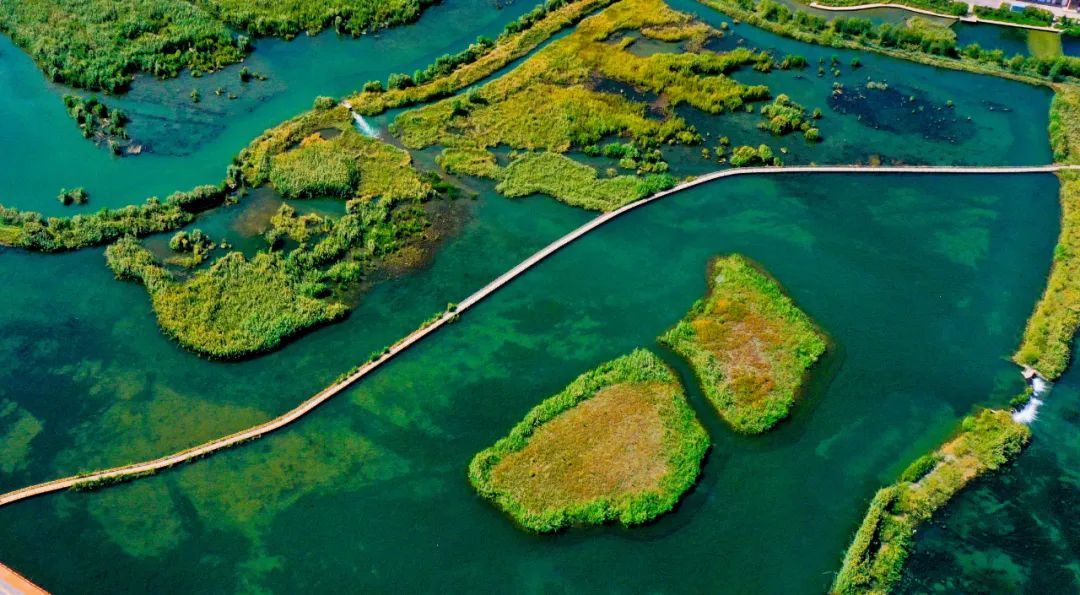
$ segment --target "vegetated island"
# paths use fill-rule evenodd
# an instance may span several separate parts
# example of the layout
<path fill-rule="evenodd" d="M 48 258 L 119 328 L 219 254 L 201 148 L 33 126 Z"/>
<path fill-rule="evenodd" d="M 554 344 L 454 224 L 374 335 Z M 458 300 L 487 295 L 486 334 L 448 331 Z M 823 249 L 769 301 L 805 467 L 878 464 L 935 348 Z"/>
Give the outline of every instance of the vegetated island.
<path fill-rule="evenodd" d="M 368 83 L 363 92 L 340 103 L 331 98 L 318 98 L 312 110 L 263 133 L 236 157 L 223 183 L 133 206 L 72 218 L 44 218 L 37 214 L 0 208 L 0 243 L 34 250 L 57 251 L 117 242 L 106 254 L 117 276 L 145 282 L 162 328 L 186 348 L 211 357 L 233 358 L 271 349 L 305 329 L 339 319 L 349 308 L 341 296 L 388 259 L 417 254 L 432 246 L 433 197 L 453 195 L 455 188 L 433 172 L 419 173 L 406 151 L 362 133 L 362 116 L 454 94 L 518 58 L 561 29 L 610 4 L 608 8 L 581 22 L 577 30 L 539 51 L 510 72 L 472 91 L 400 114 L 393 129 L 409 149 L 443 145 L 440 164 L 446 172 L 498 178 L 498 191 L 509 197 L 541 192 L 578 206 L 606 211 L 674 184 L 660 145 L 700 143 L 701 136 L 673 111 L 681 102 L 710 113 L 752 109 L 748 103 L 770 97 L 767 87 L 742 85 L 725 74 L 744 65 L 767 71 L 775 64 L 770 54 L 742 49 L 720 54 L 702 49 L 707 38 L 723 34 L 657 0 L 552 0 L 514 23 L 494 42 L 484 40 L 413 75 L 392 75 L 387 83 Z M 280 212 L 267 232 L 268 248 L 254 257 L 230 253 L 201 271 L 172 270 L 156 261 L 134 238 L 177 229 L 211 208 L 241 200 L 248 188 L 269 185 L 286 198 L 336 197 L 346 201 L 346 214 L 338 218 Z M 816 132 L 802 106 L 781 95 L 761 109 L 762 127 L 773 135 Z M 640 56 L 628 50 L 631 32 L 684 45 L 687 52 Z M 564 154 L 573 150 L 604 156 L 628 173 L 604 175 Z M 775 163 L 779 160 L 764 146 L 732 151 L 732 164 Z M 629 85 L 657 95 L 660 104 L 650 112 L 648 102 L 624 97 L 617 86 Z M 492 150 L 499 144 L 519 152 L 503 167 Z M 604 89 L 603 79 L 617 85 Z"/>
<path fill-rule="evenodd" d="M 290 37 L 305 31 L 313 33 L 332 26 L 339 33 L 356 35 L 414 21 L 434 0 L 249 0 L 84 0 L 37 0 L 0 3 L 0 30 L 28 53 L 51 80 L 86 89 L 116 93 L 125 91 L 138 72 L 161 78 L 175 77 L 185 68 L 195 73 L 214 71 L 242 60 L 252 46 L 248 35 Z M 235 34 L 231 29 L 243 30 L 246 34 Z"/>
<path fill-rule="evenodd" d="M 738 254 L 715 259 L 710 268 L 708 296 L 694 304 L 685 318 L 660 337 L 659 341 L 687 359 L 699 379 L 703 392 L 727 423 L 740 432 L 754 434 L 766 431 L 788 415 L 808 371 L 827 349 L 826 339 L 806 314 L 797 308 L 776 282 Z"/>
<path fill-rule="evenodd" d="M 869 509 L 848 550 L 830 591 L 833 595 L 850 595 L 872 593 L 888 593 L 899 579 L 916 529 L 966 485 L 978 476 L 997 469 L 1017 455 L 1030 438 L 1030 430 L 1024 425 L 1013 420 L 1010 412 L 1002 410 L 984 410 L 963 419 L 958 434 L 931 454 L 919 458 L 904 471 L 896 483 L 878 491 L 871 502 Z"/>
<path fill-rule="evenodd" d="M 389 258 L 410 247 L 418 254 L 439 235 L 430 233 L 435 198 L 452 196 L 453 192 L 436 177 L 423 177 L 412 167 L 409 153 L 354 131 L 345 109 L 327 104 L 319 112 L 325 127 L 271 161 L 270 178 L 274 186 L 286 197 L 333 196 L 345 200 L 345 214 L 335 218 L 309 213 L 300 216 L 288 203 L 281 206 L 266 234 L 268 248 L 249 259 L 239 252 L 228 253 L 205 269 L 192 272 L 169 270 L 132 236 L 127 236 L 106 248 L 106 261 L 119 278 L 139 280 L 146 286 L 161 329 L 187 349 L 215 358 L 235 358 L 272 349 L 293 335 L 344 316 L 350 307 L 340 298 L 345 290 L 362 280 Z M 296 247 L 284 251 L 285 239 L 295 242 Z M 176 244 L 184 248 L 183 237 Z"/>
<path fill-rule="evenodd" d="M 1080 198 L 1080 175 L 1071 171 L 1058 172 L 1061 185 L 1060 198 L 1062 213 L 1060 235 L 1055 250 L 1047 286 L 1026 326 L 1021 345 L 1013 359 L 1018 363 L 1033 367 L 1046 379 L 1053 380 L 1059 377 L 1068 366 L 1072 340 L 1080 323 Z M 1080 89 L 1062 86 L 1058 88 L 1051 106 L 1049 133 L 1055 161 L 1064 164 L 1080 164 Z"/>
<path fill-rule="evenodd" d="M 672 509 L 682 494 L 692 486 L 700 472 L 700 464 L 709 444 L 708 436 L 687 403 L 677 378 L 657 356 L 646 350 L 636 350 L 630 354 L 601 365 L 575 379 L 566 389 L 537 406 L 503 438 L 473 458 L 467 476 L 477 491 L 531 531 L 550 532 L 571 525 L 599 524 L 614 520 L 626 525 L 644 523 Z"/>
<path fill-rule="evenodd" d="M 127 115 L 118 108 L 110 108 L 95 96 L 87 98 L 75 95 L 64 95 L 63 100 L 69 116 L 75 121 L 82 135 L 99 145 L 104 144 L 114 154 L 119 155 L 124 153 L 137 154 L 143 150 L 140 144 L 130 142 L 125 126 L 128 121 Z"/>

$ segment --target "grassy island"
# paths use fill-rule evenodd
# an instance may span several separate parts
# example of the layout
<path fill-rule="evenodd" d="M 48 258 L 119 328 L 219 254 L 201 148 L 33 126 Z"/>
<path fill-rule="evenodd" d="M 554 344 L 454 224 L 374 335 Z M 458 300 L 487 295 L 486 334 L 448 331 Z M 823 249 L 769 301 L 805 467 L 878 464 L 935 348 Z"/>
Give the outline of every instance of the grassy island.
<path fill-rule="evenodd" d="M 420 254 L 439 234 L 430 232 L 429 204 L 443 186 L 437 179 L 421 178 L 406 152 L 353 131 L 342 109 L 340 125 L 309 136 L 270 160 L 267 177 L 286 196 L 335 196 L 346 200 L 346 214 L 337 217 L 298 213 L 287 203 L 272 217 L 265 235 L 269 247 L 249 259 L 239 252 L 228 253 L 206 268 L 193 271 L 169 269 L 168 263 L 187 269 L 206 259 L 213 244 L 198 231 L 173 236 L 174 249 L 192 254 L 161 263 L 132 236 L 123 237 L 106 249 L 107 262 L 119 278 L 141 281 L 148 291 L 161 328 L 186 348 L 213 358 L 236 358 L 272 349 L 304 330 L 338 319 L 348 312 L 343 293 L 408 246 Z M 327 110 L 324 124 L 334 124 L 333 110 Z M 297 245 L 283 253 L 284 240 L 294 241 Z"/>
<path fill-rule="evenodd" d="M 434 0 L 261 0 L 255 3 L 244 0 L 38 0 L 0 3 L 0 32 L 10 35 L 15 43 L 27 51 L 51 80 L 83 88 L 116 92 L 124 91 L 138 72 L 162 78 L 177 76 L 181 70 L 214 71 L 241 60 L 251 48 L 249 35 L 290 37 L 303 32 L 316 32 L 330 26 L 342 34 L 359 34 L 415 20 Z M 248 35 L 235 34 L 231 29 L 245 31 Z"/>
<path fill-rule="evenodd" d="M 709 292 L 706 298 L 695 303 L 686 317 L 660 338 L 661 343 L 668 346 L 689 361 L 701 383 L 703 392 L 725 420 L 738 431 L 748 433 L 763 433 L 788 415 L 808 370 L 826 350 L 826 341 L 807 315 L 798 309 L 777 283 L 741 256 L 735 255 L 717 259 L 710 267 Z"/>
<path fill-rule="evenodd" d="M 345 314 L 347 308 L 339 303 L 329 302 L 306 295 L 304 289 L 288 272 L 285 259 L 278 253 L 261 253 L 249 261 L 241 253 L 232 253 L 214 263 L 209 269 L 198 271 L 189 279 L 180 281 L 167 269 L 154 261 L 154 257 L 133 238 L 125 238 L 106 248 L 106 259 L 119 278 L 138 279 L 145 285 L 161 328 L 183 346 L 204 355 L 219 358 L 237 357 L 274 348 L 288 337 L 313 326 L 331 321 Z"/>
<path fill-rule="evenodd" d="M 553 531 L 569 525 L 594 524 L 615 521 L 628 525 L 643 523 L 672 509 L 681 495 L 693 485 L 710 441 L 686 401 L 677 378 L 656 355 L 642 349 L 584 373 L 558 394 L 542 402 L 495 445 L 477 454 L 469 466 L 469 479 L 478 492 L 512 516 L 520 525 L 535 531 Z"/>
<path fill-rule="evenodd" d="M 931 455 L 917 459 L 903 474 L 898 482 L 878 491 L 871 502 L 868 511 L 849 548 L 830 591 L 835 595 L 850 595 L 872 593 L 888 593 L 899 579 L 916 529 L 973 479 L 987 472 L 996 470 L 1017 455 L 1031 437 L 1027 427 L 1012 420 L 1010 412 L 999 410 L 985 410 L 963 419 L 958 434 L 939 448 Z"/>
<path fill-rule="evenodd" d="M 1061 230 L 1046 288 L 1025 328 L 1022 343 L 1014 358 L 1017 363 L 1031 366 L 1047 379 L 1056 379 L 1066 370 L 1070 359 L 1072 339 L 1080 325 L 1080 206 L 1080 176 L 1076 172 L 1064 171 L 1058 174 L 1061 184 Z M 1051 105 L 1050 136 L 1056 162 L 1069 164 L 1080 164 L 1080 90 L 1070 87 L 1059 87 Z"/>

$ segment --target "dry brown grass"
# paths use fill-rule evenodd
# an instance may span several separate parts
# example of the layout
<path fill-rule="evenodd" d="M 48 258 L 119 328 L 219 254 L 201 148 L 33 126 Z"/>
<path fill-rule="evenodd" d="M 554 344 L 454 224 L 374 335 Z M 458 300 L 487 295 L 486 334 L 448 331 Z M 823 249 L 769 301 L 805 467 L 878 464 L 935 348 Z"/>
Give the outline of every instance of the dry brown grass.
<path fill-rule="evenodd" d="M 590 399 L 561 414 L 536 431 L 525 448 L 504 457 L 492 470 L 491 478 L 494 488 L 512 494 L 528 511 L 540 513 L 544 508 L 567 506 L 601 497 L 642 492 L 657 489 L 661 478 L 668 472 L 668 458 L 663 449 L 664 427 L 661 410 L 670 406 L 670 394 L 676 387 L 659 382 L 617 384 L 603 389 Z"/>
<path fill-rule="evenodd" d="M 737 255 L 718 259 L 711 268 L 710 294 L 694 305 L 689 315 L 659 340 L 688 359 L 702 383 L 703 391 L 727 422 L 740 432 L 757 433 L 767 430 L 788 414 L 808 370 L 826 349 L 825 339 L 806 315 L 783 293 L 777 282 Z"/>

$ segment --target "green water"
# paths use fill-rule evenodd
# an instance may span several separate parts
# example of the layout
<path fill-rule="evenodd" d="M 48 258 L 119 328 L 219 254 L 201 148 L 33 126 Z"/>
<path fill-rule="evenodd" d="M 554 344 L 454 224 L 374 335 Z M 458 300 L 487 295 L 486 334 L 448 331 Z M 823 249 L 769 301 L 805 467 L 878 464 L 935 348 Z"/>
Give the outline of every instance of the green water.
<path fill-rule="evenodd" d="M 794 176 L 727 180 L 672 197 L 621 219 L 563 251 L 379 372 L 285 432 L 158 476 L 94 493 L 56 495 L 0 509 L 0 559 L 55 592 L 388 591 L 821 592 L 826 586 L 871 494 L 915 457 L 940 443 L 961 416 L 978 404 L 1003 404 L 1020 386 L 1009 356 L 1043 283 L 1057 230 L 1057 181 L 1051 176 Z M 209 363 L 179 349 L 158 332 L 143 288 L 113 280 L 99 249 L 52 256 L 0 251 L 5 304 L 0 319 L 0 489 L 169 452 L 264 420 L 294 405 L 452 301 L 459 300 L 591 215 L 541 197 L 510 201 L 494 195 L 488 183 L 469 182 L 480 199 L 461 203 L 466 216 L 425 269 L 372 287 L 346 321 L 313 332 L 262 358 L 236 363 Z M 703 293 L 707 258 L 736 250 L 764 264 L 836 343 L 790 421 L 762 438 L 737 438 L 718 422 L 675 357 L 663 354 L 679 370 L 714 443 L 700 483 L 675 512 L 634 531 L 610 527 L 539 537 L 520 532 L 467 487 L 464 466 L 536 404 L 583 371 L 641 345 L 647 347 Z M 816 65 L 802 74 L 777 72 L 761 79 L 809 107 L 823 107 L 825 143 L 807 148 L 799 139 L 771 140 L 752 127 L 757 117 L 712 119 L 689 113 L 704 132 L 791 146 L 788 162 L 902 161 L 920 163 L 1046 163 L 1046 90 L 865 55 L 859 72 L 846 67 L 854 53 L 839 52 L 845 85 L 871 78 L 903 86 L 931 106 L 953 99 L 964 119 L 945 122 L 964 133 L 941 139 L 934 130 L 943 120 L 914 117 L 901 132 L 870 127 L 866 115 L 835 112 L 827 106 L 833 78 L 817 79 L 816 58 L 838 52 L 796 44 L 742 25 L 734 28 L 751 46 L 804 54 Z M 229 153 L 247 142 L 280 101 L 237 118 L 190 150 L 112 161 L 75 134 L 21 136 L 28 155 L 60 152 L 111 196 L 135 198 L 191 185 L 201 169 L 217 176 Z M 274 196 L 254 196 L 239 207 L 217 210 L 197 225 L 248 250 L 257 247 L 249 224 L 274 208 Z M 27 204 L 55 201 L 29 191 L 59 178 L 14 149 L 4 150 L 17 170 L 5 169 L 0 185 L 27 190 Z M 437 53 L 456 49 L 475 34 L 421 24 L 397 34 Z M 275 73 L 267 85 L 305 78 L 311 47 L 280 43 L 281 61 L 294 69 Z M 58 132 L 72 124 L 33 100 L 21 107 Z M 375 40 L 364 55 L 378 79 L 391 71 Z M 667 157 L 685 171 L 712 168 L 690 150 Z M 319 91 L 298 85 L 282 94 L 302 110 Z M 0 47 L 0 73 L 19 71 L 25 59 Z M 321 37 L 342 51 L 368 44 Z M 691 1 L 673 5 L 722 21 Z M 0 110 L 20 108 L 17 95 L 0 99 Z M 435 10 L 452 10 L 489 5 L 448 2 Z M 141 179 L 118 176 L 111 166 L 141 172 Z M 198 139 L 198 125 L 177 124 Z M 932 580 L 936 566 L 917 573 Z"/>
<path fill-rule="evenodd" d="M 1075 516 L 1080 504 L 1080 435 L 1076 432 L 1080 417 L 1080 372 L 1073 367 L 1054 388 L 1039 411 L 1039 417 L 1032 427 L 1034 439 L 1031 446 L 1009 468 L 975 483 L 940 512 L 933 523 L 918 535 L 915 550 L 902 585 L 903 592 L 1070 593 L 1080 592 L 1080 523 Z"/>
<path fill-rule="evenodd" d="M 569 248 L 291 430 L 155 478 L 93 494 L 65 494 L 0 509 L 6 561 L 57 592 L 79 591 L 89 575 L 99 590 L 213 591 L 262 586 L 278 591 L 361 589 L 520 591 L 640 591 L 814 592 L 823 589 L 871 493 L 911 459 L 941 441 L 959 417 L 977 403 L 1000 403 L 1018 389 L 1018 375 L 1006 359 L 1045 275 L 1033 262 L 1048 262 L 1057 210 L 1053 177 L 828 177 L 734 180 L 697 189 L 630 215 Z M 696 405 L 714 440 L 701 482 L 676 512 L 645 528 L 576 530 L 544 538 L 521 533 L 469 490 L 463 474 L 470 455 L 498 437 L 530 407 L 591 365 L 653 342 L 702 293 L 708 257 L 737 250 L 767 266 L 838 345 L 790 421 L 763 438 L 740 438 L 723 429 L 692 388 Z M 20 401 L 47 429 L 31 443 L 31 456 L 72 438 L 48 428 L 65 422 L 48 415 L 48 408 L 83 420 L 88 412 L 124 404 L 131 412 L 106 427 L 75 431 L 75 450 L 122 461 L 128 442 L 113 443 L 124 432 L 161 436 L 177 429 L 173 417 L 152 414 L 155 399 L 174 398 L 186 408 L 176 419 L 203 413 L 217 424 L 242 419 L 245 406 L 272 409 L 307 393 L 346 363 L 348 352 L 414 311 L 407 308 L 429 296 L 431 309 L 479 284 L 522 252 L 585 217 L 545 199 L 484 200 L 462 232 L 424 273 L 379 288 L 351 318 L 258 361 L 226 366 L 188 360 L 170 367 L 169 345 L 144 324 L 148 315 L 133 286 L 103 282 L 104 296 L 41 286 L 40 278 L 64 279 L 63 257 L 24 263 L 38 282 L 16 285 L 17 293 L 51 298 L 35 311 L 72 314 L 38 327 L 98 338 L 95 346 L 62 339 L 27 370 L 101 359 L 106 390 L 60 390 L 60 376 L 27 378 L 40 398 Z M 112 392 L 135 382 L 115 369 L 148 370 L 137 394 Z M 87 323 L 79 311 L 96 311 L 99 324 Z"/>

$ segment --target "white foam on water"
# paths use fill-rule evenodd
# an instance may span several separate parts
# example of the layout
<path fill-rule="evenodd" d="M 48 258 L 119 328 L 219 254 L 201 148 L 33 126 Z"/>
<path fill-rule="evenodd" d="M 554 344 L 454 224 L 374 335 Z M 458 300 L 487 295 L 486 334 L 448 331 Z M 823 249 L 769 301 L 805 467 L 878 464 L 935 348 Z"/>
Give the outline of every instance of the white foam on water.
<path fill-rule="evenodd" d="M 1042 400 L 1034 396 L 1033 396 L 1021 410 L 1013 412 L 1012 417 L 1014 421 L 1025 424 L 1030 424 L 1037 419 L 1037 414 L 1039 407 L 1043 404 Z"/>
<path fill-rule="evenodd" d="M 378 132 L 359 114 L 355 112 L 351 113 L 358 131 L 366 136 L 373 138 L 378 138 L 379 136 Z"/>

